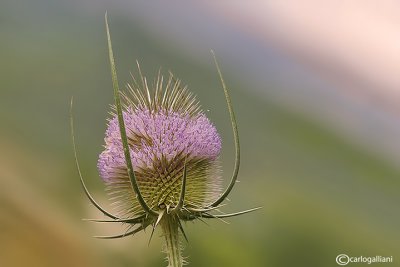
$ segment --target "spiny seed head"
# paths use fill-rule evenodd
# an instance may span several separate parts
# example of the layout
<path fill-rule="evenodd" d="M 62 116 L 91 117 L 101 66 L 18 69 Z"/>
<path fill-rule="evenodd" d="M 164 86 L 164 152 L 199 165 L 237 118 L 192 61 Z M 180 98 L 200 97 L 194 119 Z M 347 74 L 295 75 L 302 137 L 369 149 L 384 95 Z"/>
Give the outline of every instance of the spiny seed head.
<path fill-rule="evenodd" d="M 216 199 L 220 191 L 220 170 L 218 158 L 221 150 L 221 139 L 215 127 L 204 114 L 195 98 L 187 89 L 180 86 L 180 82 L 171 75 L 165 85 L 162 76 L 158 76 L 152 91 L 148 86 L 145 77 L 141 77 L 143 84 L 142 88 L 136 83 L 129 86 L 128 94 L 124 95 L 124 109 L 123 114 L 131 160 L 138 185 L 144 200 L 152 210 L 159 211 L 168 207 L 173 208 L 177 206 L 180 198 L 183 178 L 183 171 L 185 164 L 187 173 L 185 199 L 185 207 L 200 208 L 205 207 Z M 141 213 L 141 206 L 136 198 L 131 186 L 124 154 L 117 114 L 111 113 L 112 117 L 109 121 L 105 139 L 105 150 L 99 155 L 98 166 L 100 175 L 107 186 L 108 191 L 122 216 L 131 216 Z"/>

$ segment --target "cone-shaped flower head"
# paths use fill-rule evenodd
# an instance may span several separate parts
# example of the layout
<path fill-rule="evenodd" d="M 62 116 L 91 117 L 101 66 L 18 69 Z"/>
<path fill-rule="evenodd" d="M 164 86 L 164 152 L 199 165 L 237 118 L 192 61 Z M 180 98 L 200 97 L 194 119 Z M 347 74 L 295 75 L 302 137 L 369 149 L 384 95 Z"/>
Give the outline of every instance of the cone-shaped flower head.
<path fill-rule="evenodd" d="M 185 199 L 185 206 L 195 208 L 205 207 L 216 199 L 220 191 L 220 182 L 218 157 L 221 149 L 221 139 L 216 129 L 201 110 L 195 98 L 187 89 L 180 86 L 180 82 L 170 75 L 167 83 L 163 85 L 163 78 L 159 76 L 154 86 L 154 90 L 149 89 L 146 82 L 141 89 L 137 84 L 129 87 L 129 92 L 124 98 L 125 102 L 123 115 L 129 147 L 131 160 L 136 178 L 143 198 L 149 207 L 155 211 L 176 207 L 179 201 L 183 179 L 183 171 L 185 164 L 187 173 Z M 105 150 L 99 155 L 98 166 L 100 175 L 106 184 L 110 194 L 121 212 L 121 216 L 136 215 L 141 213 L 142 209 L 131 188 L 124 155 L 117 115 L 112 113 L 112 117 L 109 121 L 105 139 Z"/>

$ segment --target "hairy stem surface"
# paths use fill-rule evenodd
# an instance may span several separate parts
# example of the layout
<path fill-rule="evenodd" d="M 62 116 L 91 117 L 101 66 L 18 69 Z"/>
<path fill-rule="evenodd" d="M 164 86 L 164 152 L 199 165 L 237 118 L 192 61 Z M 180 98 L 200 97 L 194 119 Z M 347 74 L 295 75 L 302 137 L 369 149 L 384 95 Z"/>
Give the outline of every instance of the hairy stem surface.
<path fill-rule="evenodd" d="M 181 253 L 181 245 L 179 239 L 179 225 L 178 218 L 174 215 L 166 214 L 160 222 L 165 239 L 165 251 L 167 255 L 168 263 L 169 263 L 168 267 L 183 267 L 183 259 Z"/>

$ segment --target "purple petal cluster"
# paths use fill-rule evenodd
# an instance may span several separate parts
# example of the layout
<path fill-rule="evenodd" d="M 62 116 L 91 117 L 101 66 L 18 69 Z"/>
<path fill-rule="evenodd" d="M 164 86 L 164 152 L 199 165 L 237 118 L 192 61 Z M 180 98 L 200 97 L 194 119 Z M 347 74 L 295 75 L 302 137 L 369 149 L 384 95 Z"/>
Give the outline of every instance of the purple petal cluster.
<path fill-rule="evenodd" d="M 221 147 L 221 139 L 216 129 L 205 115 L 201 113 L 195 116 L 185 115 L 175 111 L 151 111 L 147 109 L 135 109 L 129 108 L 124 114 L 124 119 L 128 140 L 135 140 L 137 141 L 130 145 L 131 160 L 136 172 L 139 168 L 152 168 L 154 161 L 164 159 L 172 161 L 183 152 L 184 157 L 216 160 L 220 153 Z M 101 176 L 104 181 L 111 179 L 115 174 L 116 168 L 126 166 L 125 161 L 117 117 L 115 116 L 110 120 L 106 131 L 105 144 L 105 150 L 100 154 L 98 162 L 98 168 Z"/>

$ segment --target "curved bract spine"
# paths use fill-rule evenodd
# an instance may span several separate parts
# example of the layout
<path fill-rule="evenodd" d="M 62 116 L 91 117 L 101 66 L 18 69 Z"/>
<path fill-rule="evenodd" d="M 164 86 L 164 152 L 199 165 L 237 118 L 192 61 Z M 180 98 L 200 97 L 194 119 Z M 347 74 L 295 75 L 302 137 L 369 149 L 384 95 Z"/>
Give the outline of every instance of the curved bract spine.
<path fill-rule="evenodd" d="M 187 173 L 186 165 L 186 161 L 185 159 L 183 174 L 181 190 L 180 197 L 177 205 L 173 210 L 173 211 L 178 212 L 183 208 L 184 204 L 185 195 L 186 191 L 186 187 Z"/>
<path fill-rule="evenodd" d="M 118 220 L 120 219 L 116 216 L 108 212 L 99 205 L 94 199 L 89 192 L 87 188 L 83 179 L 77 155 L 75 139 L 74 132 L 74 124 L 72 112 L 73 102 L 73 98 L 71 98 L 70 107 L 70 122 L 71 136 L 73 147 L 75 163 L 80 179 L 80 182 L 83 188 L 86 195 L 92 204 L 100 211 L 105 215 L 113 219 Z"/>
<path fill-rule="evenodd" d="M 103 220 L 105 219 L 83 219 L 83 220 L 92 222 L 109 223 L 125 223 L 134 224 L 143 222 L 147 217 L 147 215 L 145 214 L 137 217 L 125 219 Z"/>
<path fill-rule="evenodd" d="M 150 223 L 146 223 L 139 226 L 139 227 L 133 230 L 127 232 L 123 234 L 116 235 L 102 236 L 94 236 L 95 238 L 102 239 L 115 239 L 122 238 L 133 235 L 145 229 L 149 224 Z"/>
<path fill-rule="evenodd" d="M 111 40 L 108 23 L 107 14 L 106 12 L 105 16 L 105 20 L 107 35 L 108 46 L 109 58 L 111 67 L 111 71 L 113 87 L 114 97 L 118 119 L 119 126 L 121 138 L 127 169 L 128 175 L 130 179 L 132 187 L 136 195 L 138 200 L 144 211 L 150 214 L 156 215 L 157 213 L 150 208 L 145 201 L 140 191 L 134 172 L 132 164 L 126 132 L 124 120 L 122 111 L 122 107 L 120 97 L 120 93 L 117 75 L 113 53 Z"/>
<path fill-rule="evenodd" d="M 231 101 L 229 93 L 226 84 L 224 80 L 217 60 L 214 51 L 211 51 L 220 78 L 228 108 L 229 113 L 233 132 L 235 148 L 235 159 L 234 170 L 230 182 L 228 186 L 221 196 L 210 205 L 210 206 L 214 207 L 218 205 L 223 202 L 230 193 L 236 183 L 240 165 L 240 150 L 239 137 L 235 115 L 233 110 Z"/>

